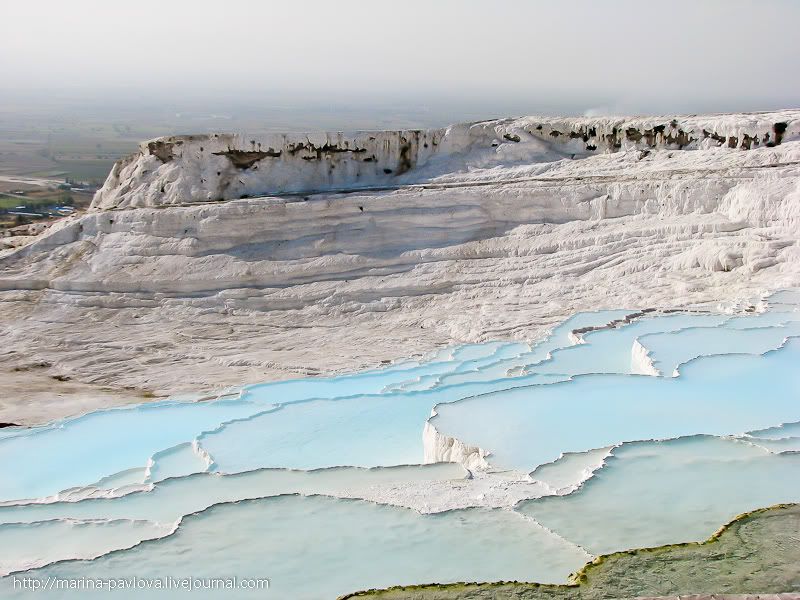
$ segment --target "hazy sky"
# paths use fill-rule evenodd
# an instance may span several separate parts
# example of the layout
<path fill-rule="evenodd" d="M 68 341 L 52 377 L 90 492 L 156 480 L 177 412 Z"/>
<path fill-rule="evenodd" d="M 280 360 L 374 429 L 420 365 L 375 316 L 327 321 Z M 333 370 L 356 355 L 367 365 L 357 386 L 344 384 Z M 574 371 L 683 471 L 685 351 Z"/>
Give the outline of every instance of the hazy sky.
<path fill-rule="evenodd" d="M 793 0 L 390 0 L 290 0 L 284 1 L 210 0 L 0 0 L 0 20 L 4 24 L 0 52 L 0 93 L 41 92 L 93 97 L 182 98 L 201 104 L 207 99 L 242 97 L 288 103 L 323 99 L 347 104 L 474 105 L 490 115 L 507 110 L 575 113 L 593 109 L 615 112 L 662 112 L 765 109 L 800 105 L 800 2 Z"/>

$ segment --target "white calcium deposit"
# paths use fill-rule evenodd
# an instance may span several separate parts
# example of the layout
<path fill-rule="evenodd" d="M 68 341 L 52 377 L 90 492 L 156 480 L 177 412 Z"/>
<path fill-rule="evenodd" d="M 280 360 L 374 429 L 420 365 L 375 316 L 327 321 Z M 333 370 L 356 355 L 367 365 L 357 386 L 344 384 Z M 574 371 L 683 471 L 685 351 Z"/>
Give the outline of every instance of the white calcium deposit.
<path fill-rule="evenodd" d="M 800 285 L 800 110 L 773 113 L 641 118 L 527 118 L 458 125 L 441 130 L 275 136 L 256 139 L 243 135 L 167 137 L 143 143 L 138 153 L 116 164 L 88 214 L 59 222 L 27 246 L 0 253 L 0 422 L 38 423 L 98 406 L 182 393 L 207 392 L 255 381 L 354 370 L 424 353 L 446 344 L 503 339 L 533 340 L 575 311 L 608 308 L 678 307 L 691 304 L 745 301 L 764 291 Z"/>
<path fill-rule="evenodd" d="M 432 181 L 480 169 L 548 163 L 564 158 L 579 158 L 619 151 L 666 149 L 706 150 L 718 147 L 746 149 L 779 145 L 800 135 L 800 123 L 795 112 L 701 117 L 604 118 L 559 119 L 530 117 L 454 125 L 445 129 L 388 131 L 356 133 L 287 134 L 259 137 L 243 134 L 172 136 L 141 143 L 139 153 L 117 163 L 93 204 L 99 208 L 122 208 L 236 199 L 265 194 L 306 194 L 315 192 L 404 185 Z M 514 173 L 491 173 L 507 180 Z"/>

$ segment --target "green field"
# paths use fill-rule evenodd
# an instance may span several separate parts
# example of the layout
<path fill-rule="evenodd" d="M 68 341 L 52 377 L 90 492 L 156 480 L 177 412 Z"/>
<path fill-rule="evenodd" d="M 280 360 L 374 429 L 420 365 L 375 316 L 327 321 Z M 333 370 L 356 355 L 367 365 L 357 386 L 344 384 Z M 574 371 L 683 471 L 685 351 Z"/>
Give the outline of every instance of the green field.
<path fill-rule="evenodd" d="M 53 192 L 52 195 L 26 198 L 11 196 L 0 193 L 0 210 L 8 210 L 16 208 L 18 206 L 24 206 L 28 208 L 47 207 L 58 205 L 70 205 L 74 202 L 72 196 L 67 192 Z"/>
<path fill-rule="evenodd" d="M 65 171 L 65 177 L 75 181 L 81 181 L 99 185 L 104 182 L 115 162 L 115 159 L 57 159 L 55 162 L 61 170 Z"/>

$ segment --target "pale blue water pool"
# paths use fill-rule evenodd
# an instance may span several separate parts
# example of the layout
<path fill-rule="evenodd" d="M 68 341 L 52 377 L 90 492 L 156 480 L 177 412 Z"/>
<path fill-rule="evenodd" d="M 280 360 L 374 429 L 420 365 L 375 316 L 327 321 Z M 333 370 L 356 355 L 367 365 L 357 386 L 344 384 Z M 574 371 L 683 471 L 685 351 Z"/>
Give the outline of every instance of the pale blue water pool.
<path fill-rule="evenodd" d="M 331 598 L 355 589 L 427 582 L 515 579 L 560 582 L 595 554 L 627 548 L 702 539 L 739 512 L 778 502 L 800 501 L 800 293 L 787 289 L 766 299 L 767 311 L 751 313 L 602 311 L 576 314 L 538 343 L 496 342 L 440 349 L 427 358 L 351 375 L 268 383 L 247 387 L 238 395 L 202 402 L 169 401 L 96 412 L 38 428 L 0 430 L 0 458 L 6 466 L 0 486 L 0 574 L 19 573 L 37 577 L 214 576 L 269 577 L 273 598 Z M 485 450 L 487 467 L 474 473 L 455 463 L 422 464 L 449 440 Z M 7 576 L 0 579 L 0 592 L 25 596 Z"/>

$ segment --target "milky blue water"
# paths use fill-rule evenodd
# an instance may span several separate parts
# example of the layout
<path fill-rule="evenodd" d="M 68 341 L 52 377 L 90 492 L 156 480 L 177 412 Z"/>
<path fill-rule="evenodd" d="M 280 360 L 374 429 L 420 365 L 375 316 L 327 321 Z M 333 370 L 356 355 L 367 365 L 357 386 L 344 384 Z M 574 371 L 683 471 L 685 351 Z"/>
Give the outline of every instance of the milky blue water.
<path fill-rule="evenodd" d="M 202 593 L 202 597 L 274 597 L 301 600 L 334 598 L 360 587 L 387 587 L 402 581 L 457 581 L 467 575 L 478 580 L 535 578 L 542 581 L 559 582 L 568 576 L 573 566 L 586 561 L 586 554 L 513 510 L 471 509 L 423 516 L 408 510 L 356 500 L 342 500 L 324 497 L 282 496 L 217 506 L 187 518 L 178 533 L 157 543 L 147 542 L 137 548 L 89 562 L 57 564 L 39 572 L 44 577 L 74 577 L 76 573 L 93 578 L 128 578 L 146 573 L 171 573 L 175 578 L 198 577 L 197 573 L 213 573 L 220 577 L 271 577 L 269 593 Z M 137 597 L 136 593 L 115 592 L 112 596 Z"/>
<path fill-rule="evenodd" d="M 616 550 L 706 539 L 734 516 L 755 508 L 800 499 L 800 454 L 774 454 L 735 440 L 701 436 L 668 441 L 627 444 L 616 450 L 605 466 L 579 490 L 567 496 L 553 496 L 523 503 L 519 509 L 546 527 L 558 532 L 595 554 L 611 553 Z"/>
<path fill-rule="evenodd" d="M 667 378 L 638 375 L 579 375 L 568 381 L 546 385 L 533 385 L 489 394 L 438 407 L 437 416 L 430 420 L 440 432 L 490 451 L 497 466 L 529 471 L 541 464 L 556 460 L 564 452 L 580 452 L 625 441 L 672 438 L 697 434 L 732 435 L 756 428 L 797 420 L 800 395 L 800 340 L 792 339 L 783 349 L 764 356 L 740 355 L 712 356 L 686 364 L 681 369 L 684 377 Z"/>
<path fill-rule="evenodd" d="M 538 343 L 496 342 L 441 349 L 425 359 L 335 378 L 314 378 L 249 386 L 238 396 L 203 402 L 167 401 L 92 413 L 39 428 L 0 430 L 0 458 L 5 466 L 0 490 L 0 574 L 26 571 L 33 576 L 107 577 L 118 576 L 270 577 L 272 598 L 329 598 L 361 588 L 428 582 L 513 579 L 560 582 L 594 555 L 626 548 L 702 539 L 739 512 L 778 502 L 800 501 L 800 361 L 800 292 L 789 290 L 772 295 L 756 312 L 731 314 L 698 311 L 636 314 L 636 308 L 576 314 Z M 458 464 L 424 465 L 450 438 L 486 451 L 489 471 L 471 474 Z M 0 593 L 26 595 L 1 578 Z M 436 429 L 423 440 L 426 422 Z"/>

